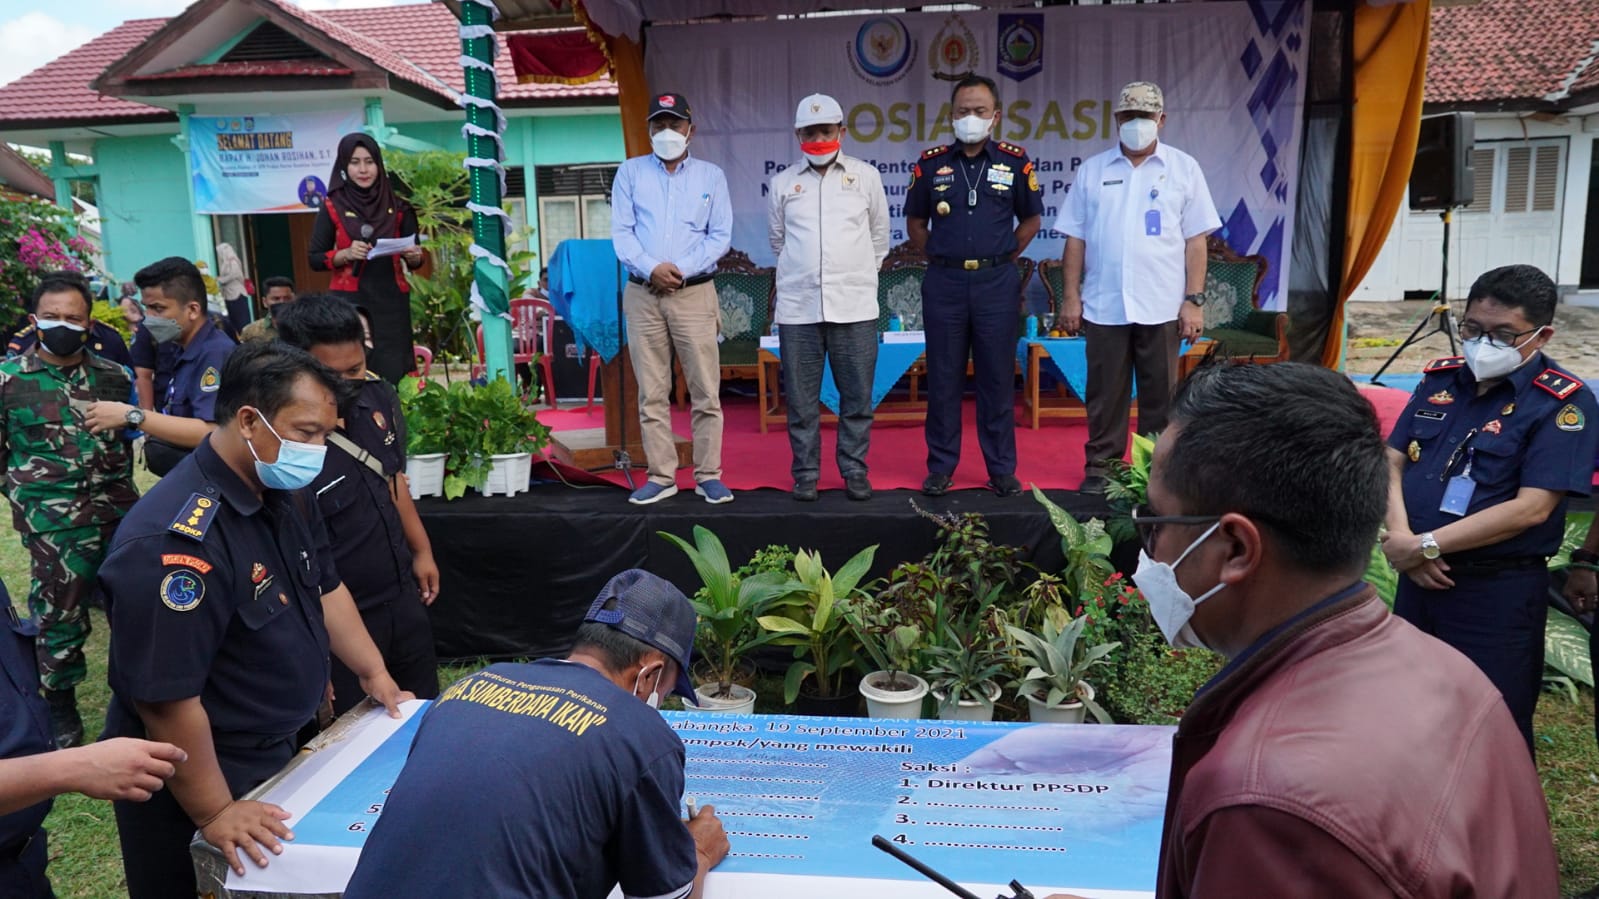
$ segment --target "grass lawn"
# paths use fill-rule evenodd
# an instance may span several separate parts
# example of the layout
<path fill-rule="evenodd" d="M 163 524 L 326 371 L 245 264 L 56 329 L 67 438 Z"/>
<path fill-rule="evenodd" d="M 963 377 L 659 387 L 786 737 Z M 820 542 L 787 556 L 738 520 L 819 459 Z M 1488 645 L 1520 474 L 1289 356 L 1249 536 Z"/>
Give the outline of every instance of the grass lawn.
<path fill-rule="evenodd" d="M 1549 801 L 1565 892 L 1570 896 L 1599 884 L 1599 750 L 1594 741 L 1594 693 L 1583 688 L 1578 705 L 1559 693 L 1546 693 L 1539 705 L 1536 722 L 1540 771 Z M 45 826 L 50 830 L 51 878 L 57 895 L 65 899 L 107 899 L 125 894 L 114 819 L 109 803 L 72 795 L 59 797 Z M 88 644 L 89 677 L 79 691 L 79 700 L 89 734 L 98 733 L 109 694 L 105 679 L 106 632 L 104 615 L 93 613 L 95 629 Z M 7 517 L 0 524 L 0 574 L 19 606 L 24 605 L 29 584 L 27 556 L 16 540 Z M 441 681 L 445 684 L 476 668 L 471 666 L 441 667 Z"/>

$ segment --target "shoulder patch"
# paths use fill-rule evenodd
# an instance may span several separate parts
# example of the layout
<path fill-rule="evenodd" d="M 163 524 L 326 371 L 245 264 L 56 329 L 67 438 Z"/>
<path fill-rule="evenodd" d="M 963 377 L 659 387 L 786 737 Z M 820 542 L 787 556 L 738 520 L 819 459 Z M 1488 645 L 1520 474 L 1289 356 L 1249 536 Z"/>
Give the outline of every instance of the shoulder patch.
<path fill-rule="evenodd" d="M 1536 378 L 1535 384 L 1542 389 L 1559 399 L 1565 399 L 1583 387 L 1583 382 L 1564 373 L 1551 368 L 1546 370 Z"/>
<path fill-rule="evenodd" d="M 1026 154 L 1024 149 L 1014 144 L 1003 141 L 996 141 L 995 145 L 1000 151 L 1016 157 L 1025 157 Z"/>
<path fill-rule="evenodd" d="M 178 612 L 187 612 L 197 608 L 206 593 L 203 579 L 193 570 L 180 568 L 167 574 L 163 579 L 159 589 L 162 602 L 169 608 Z"/>
<path fill-rule="evenodd" d="M 210 366 L 205 369 L 201 377 L 199 384 L 199 389 L 203 392 L 215 392 L 219 390 L 220 384 L 220 379 L 218 369 L 214 366 Z"/>
<path fill-rule="evenodd" d="M 1574 404 L 1567 404 L 1556 414 L 1556 425 L 1559 430 L 1570 432 L 1581 432 L 1585 427 L 1585 417 L 1581 410 Z"/>
<path fill-rule="evenodd" d="M 1464 367 L 1465 361 L 1464 356 L 1452 356 L 1433 360 L 1424 367 L 1423 372 L 1427 374 L 1455 370 Z"/>
<path fill-rule="evenodd" d="M 169 526 L 169 531 L 197 541 L 203 542 L 215 518 L 218 500 L 199 493 L 193 493 Z"/>
<path fill-rule="evenodd" d="M 929 159 L 946 153 L 949 149 L 949 145 L 939 145 L 939 146 L 931 148 L 923 152 L 921 156 L 922 159 Z"/>
<path fill-rule="evenodd" d="M 162 566 L 180 566 L 192 568 L 203 574 L 211 573 L 213 566 L 208 562 L 195 556 L 186 554 L 162 554 L 161 561 Z"/>

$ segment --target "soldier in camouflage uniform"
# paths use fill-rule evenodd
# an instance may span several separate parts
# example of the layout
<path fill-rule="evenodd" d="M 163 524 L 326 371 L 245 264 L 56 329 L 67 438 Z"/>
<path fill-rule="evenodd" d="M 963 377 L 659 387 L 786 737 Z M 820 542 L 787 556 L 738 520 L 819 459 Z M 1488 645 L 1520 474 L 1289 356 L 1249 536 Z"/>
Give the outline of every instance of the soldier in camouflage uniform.
<path fill-rule="evenodd" d="M 137 500 L 130 447 L 115 430 L 93 435 L 84 423 L 84 409 L 93 401 L 127 402 L 134 392 L 132 371 L 89 350 L 90 295 L 87 281 L 75 273 L 46 274 L 33 296 L 30 311 L 39 328 L 40 342 L 22 355 L 0 363 L 0 446 L 5 470 L 2 489 L 12 504 L 14 526 L 32 559 L 31 613 L 39 627 L 36 649 L 41 678 L 59 748 L 82 743 L 83 725 L 76 706 L 75 687 L 87 674 L 82 647 L 91 627 L 85 604 L 105 549 L 123 515 Z"/>

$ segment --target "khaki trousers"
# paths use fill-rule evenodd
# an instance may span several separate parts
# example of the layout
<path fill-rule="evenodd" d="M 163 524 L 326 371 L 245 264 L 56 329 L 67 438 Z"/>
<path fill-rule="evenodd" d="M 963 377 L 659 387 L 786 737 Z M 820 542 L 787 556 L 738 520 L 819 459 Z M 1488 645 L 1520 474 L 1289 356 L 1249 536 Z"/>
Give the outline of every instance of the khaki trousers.
<path fill-rule="evenodd" d="M 677 457 L 671 422 L 672 352 L 675 347 L 691 395 L 694 474 L 697 483 L 721 478 L 723 422 L 719 396 L 720 368 L 718 345 L 719 305 L 714 282 L 706 282 L 657 298 L 645 286 L 629 282 L 623 294 L 629 352 L 639 386 L 639 412 L 643 447 L 647 457 L 649 480 L 662 485 L 675 484 Z"/>

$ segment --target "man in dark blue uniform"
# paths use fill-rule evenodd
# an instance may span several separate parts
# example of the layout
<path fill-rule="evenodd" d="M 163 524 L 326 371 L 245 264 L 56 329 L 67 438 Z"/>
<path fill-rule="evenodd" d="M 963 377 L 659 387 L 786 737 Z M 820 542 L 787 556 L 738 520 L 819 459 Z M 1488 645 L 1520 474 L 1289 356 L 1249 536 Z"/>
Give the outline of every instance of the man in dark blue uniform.
<path fill-rule="evenodd" d="M 115 740 L 54 752 L 48 707 L 40 695 L 34 645 L 37 628 L 18 616 L 4 585 L 0 583 L 0 604 L 5 605 L 5 625 L 0 628 L 0 897 L 7 899 L 45 899 L 54 895 L 46 877 L 47 850 L 46 835 L 41 826 L 51 808 L 53 796 L 66 792 L 81 792 L 96 798 L 144 801 L 159 789 L 185 755 L 177 747 L 137 740 Z"/>
<path fill-rule="evenodd" d="M 141 499 L 122 522 L 97 578 L 111 624 L 107 735 L 165 739 L 189 753 L 165 792 L 142 806 L 119 801 L 115 808 L 130 899 L 170 899 L 196 892 L 188 846 L 196 828 L 242 876 L 241 851 L 261 866 L 290 834 L 281 807 L 237 799 L 282 768 L 295 751 L 295 735 L 315 714 L 327 691 L 329 650 L 360 675 L 361 688 L 395 713 L 397 704 L 411 697 L 395 686 L 331 562 L 325 530 L 305 490 L 320 471 L 327 435 L 334 430 L 340 380 L 305 352 L 273 342 L 242 347 L 225 361 L 215 408 L 222 424 Z"/>
<path fill-rule="evenodd" d="M 438 696 L 437 662 L 427 608 L 437 596 L 439 575 L 429 540 L 404 480 L 406 439 L 405 422 L 394 387 L 367 369 L 362 323 L 354 305 L 337 296 L 315 295 L 273 307 L 278 339 L 305 350 L 358 390 L 343 404 L 338 429 L 328 437 L 329 449 L 321 472 L 311 486 L 327 528 L 335 564 L 389 670 L 401 688 L 427 700 Z M 359 703 L 363 696 L 354 673 L 336 659 L 333 663 L 334 714 L 341 714 Z"/>
<path fill-rule="evenodd" d="M 216 328 L 206 311 L 205 285 L 197 267 L 181 257 L 168 257 L 140 270 L 134 277 L 142 292 L 146 315 L 142 324 L 158 346 L 173 342 L 182 345 L 160 412 L 148 412 L 125 403 L 96 403 L 89 407 L 87 419 L 93 432 L 124 427 L 146 433 L 145 453 L 147 466 L 156 475 L 165 475 L 216 426 L 214 410 L 224 361 L 237 345 L 236 341 Z"/>
<path fill-rule="evenodd" d="M 952 127 L 959 144 L 926 150 L 914 169 L 905 207 L 910 242 L 928 256 L 929 266 L 923 284 L 928 402 L 925 428 L 929 471 L 921 490 L 929 496 L 941 495 L 949 490 L 961 454 L 961 396 L 969 353 L 976 382 L 978 437 L 992 489 L 1001 496 L 1015 495 L 1022 488 L 1015 476 L 1014 374 L 1020 282 L 1014 262 L 1039 231 L 1043 200 L 1033 164 L 1021 147 L 989 138 L 1001 118 L 1001 106 L 993 80 L 971 74 L 956 83 L 951 102 Z"/>
<path fill-rule="evenodd" d="M 1561 545 L 1567 497 L 1589 495 L 1598 433 L 1593 420 L 1599 409 L 1591 390 L 1541 352 L 1551 335 L 1557 292 L 1553 281 L 1533 266 L 1513 265 L 1488 271 L 1472 285 L 1459 329 L 1466 356 L 1434 360 L 1387 441 L 1393 472 L 1383 549 L 1390 562 L 1407 576 L 1400 581 L 1394 612 L 1469 656 L 1500 690 L 1531 749 L 1533 713 L 1541 685 L 1548 584 L 1547 560 Z"/>

